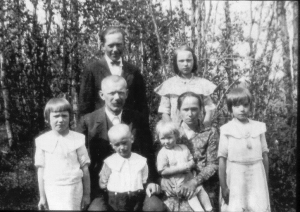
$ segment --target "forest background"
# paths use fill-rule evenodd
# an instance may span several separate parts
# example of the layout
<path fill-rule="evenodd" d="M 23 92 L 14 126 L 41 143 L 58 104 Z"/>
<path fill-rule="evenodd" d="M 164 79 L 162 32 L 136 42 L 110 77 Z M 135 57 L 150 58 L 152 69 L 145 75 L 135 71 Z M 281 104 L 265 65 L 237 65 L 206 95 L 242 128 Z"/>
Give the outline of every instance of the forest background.
<path fill-rule="evenodd" d="M 150 124 L 152 129 L 159 117 L 157 111 L 160 97 L 154 93 L 153 89 L 173 74 L 171 67 L 171 57 L 175 48 L 182 43 L 188 43 L 196 52 L 199 66 L 198 75 L 210 80 L 218 86 L 212 97 L 217 105 L 217 111 L 213 117 L 218 128 L 229 120 L 230 116 L 224 103 L 224 96 L 230 89 L 238 84 L 248 87 L 254 97 L 254 105 L 251 118 L 265 122 L 268 130 L 266 135 L 269 148 L 270 168 L 270 196 L 272 211 L 295 211 L 296 197 L 297 104 L 298 60 L 298 1 L 214 1 L 192 0 L 82 0 L 78 1 L 64 0 L 1 0 L 0 5 L 0 68 L 1 74 L 0 123 L 0 209 L 37 209 L 38 197 L 37 177 L 33 163 L 34 153 L 34 138 L 46 129 L 43 117 L 44 104 L 52 97 L 61 95 L 70 101 L 75 112 L 73 118 L 72 127 L 76 126 L 78 119 L 77 113 L 80 78 L 84 65 L 89 59 L 101 57 L 102 53 L 99 33 L 109 25 L 120 25 L 126 32 L 126 60 L 139 67 L 146 82 L 148 102 L 150 110 Z"/>

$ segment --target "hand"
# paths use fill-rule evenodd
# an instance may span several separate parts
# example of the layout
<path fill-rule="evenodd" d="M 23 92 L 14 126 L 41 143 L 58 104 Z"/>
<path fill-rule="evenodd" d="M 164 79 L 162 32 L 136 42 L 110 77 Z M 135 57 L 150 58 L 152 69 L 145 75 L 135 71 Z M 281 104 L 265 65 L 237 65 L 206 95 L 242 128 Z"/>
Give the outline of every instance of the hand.
<path fill-rule="evenodd" d="M 87 209 L 87 208 L 90 203 L 90 195 L 88 194 L 83 194 L 82 200 L 81 203 L 81 210 L 83 210 L 83 211 Z"/>
<path fill-rule="evenodd" d="M 195 160 L 192 160 L 188 162 L 188 165 L 190 169 L 194 168 L 196 165 L 194 161 Z"/>
<path fill-rule="evenodd" d="M 197 186 L 197 182 L 193 179 L 191 180 L 183 183 L 183 184 L 180 188 L 179 192 L 177 193 L 180 195 L 187 198 L 188 199 L 189 199 L 194 196 Z"/>
<path fill-rule="evenodd" d="M 176 195 L 175 191 L 173 191 L 172 187 L 174 187 L 174 186 L 170 179 L 164 178 L 162 178 L 161 181 L 161 189 L 166 192 L 167 196 L 174 196 Z"/>
<path fill-rule="evenodd" d="M 48 207 L 46 198 L 40 198 L 40 200 L 38 204 L 38 210 L 48 210 Z"/>
<path fill-rule="evenodd" d="M 229 198 L 230 190 L 227 188 L 223 189 L 221 189 L 222 191 L 222 196 L 224 200 L 224 201 L 228 206 L 229 202 Z"/>
<path fill-rule="evenodd" d="M 146 190 L 146 194 L 150 197 L 154 194 L 159 194 L 161 191 L 160 186 L 157 184 L 153 183 L 149 183 L 147 186 Z"/>

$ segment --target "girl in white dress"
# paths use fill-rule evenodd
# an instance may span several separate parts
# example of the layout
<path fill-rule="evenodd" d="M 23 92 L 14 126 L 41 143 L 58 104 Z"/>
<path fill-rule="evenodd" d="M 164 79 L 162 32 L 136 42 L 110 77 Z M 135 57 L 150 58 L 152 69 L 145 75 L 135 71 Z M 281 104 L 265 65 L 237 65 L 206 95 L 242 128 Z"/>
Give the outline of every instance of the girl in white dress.
<path fill-rule="evenodd" d="M 196 168 L 196 165 L 193 159 L 193 157 L 186 145 L 182 144 L 177 144 L 177 139 L 178 141 L 180 133 L 176 124 L 170 121 L 161 120 L 157 124 L 156 129 L 157 135 L 162 145 L 162 147 L 157 156 L 157 167 L 158 171 L 163 177 L 167 177 L 171 180 L 174 187 L 172 188 L 174 192 L 177 196 L 181 186 L 185 182 L 191 180 L 194 176 L 191 170 Z M 194 196 L 188 200 L 188 202 L 193 211 L 212 211 L 212 206 L 209 197 L 207 193 L 202 186 L 198 186 Z M 166 193 L 168 197 L 173 195 Z"/>
<path fill-rule="evenodd" d="M 180 95 L 186 92 L 190 91 L 195 93 L 199 95 L 204 102 L 205 116 L 203 121 L 204 127 L 210 127 L 211 123 L 211 120 L 215 106 L 210 96 L 214 92 L 216 85 L 206 79 L 196 76 L 197 68 L 197 58 L 193 51 L 188 45 L 183 45 L 176 49 L 173 58 L 173 68 L 176 75 L 166 80 L 161 85 L 154 89 L 155 92 L 161 96 L 160 106 L 159 104 L 158 112 L 162 114 L 162 118 L 165 120 L 171 120 L 176 123 L 178 123 L 181 121 L 178 109 L 177 108 L 177 100 Z M 202 118 L 203 116 L 199 117 Z"/>
<path fill-rule="evenodd" d="M 268 187 L 268 174 L 269 170 L 268 153 L 268 149 L 265 136 L 266 128 L 265 123 L 252 120 L 248 118 L 248 114 L 251 108 L 252 102 L 252 97 L 248 90 L 244 88 L 238 87 L 231 90 L 227 97 L 227 103 L 228 109 L 233 115 L 233 120 L 224 125 L 220 129 L 220 139 L 218 152 L 219 164 L 219 177 L 221 189 L 220 196 L 221 211 L 226 212 L 270 212 L 270 205 Z"/>
<path fill-rule="evenodd" d="M 38 170 L 38 182 L 40 197 L 38 205 L 39 210 L 47 209 L 52 210 L 77 210 L 85 209 L 90 202 L 90 179 L 88 167 L 90 161 L 87 150 L 85 146 L 85 135 L 69 130 L 69 119 L 72 114 L 72 109 L 70 104 L 65 98 L 51 98 L 45 106 L 44 115 L 46 122 L 50 125 L 52 130 L 40 135 L 35 141 L 36 145 L 35 160 L 35 165 Z"/>

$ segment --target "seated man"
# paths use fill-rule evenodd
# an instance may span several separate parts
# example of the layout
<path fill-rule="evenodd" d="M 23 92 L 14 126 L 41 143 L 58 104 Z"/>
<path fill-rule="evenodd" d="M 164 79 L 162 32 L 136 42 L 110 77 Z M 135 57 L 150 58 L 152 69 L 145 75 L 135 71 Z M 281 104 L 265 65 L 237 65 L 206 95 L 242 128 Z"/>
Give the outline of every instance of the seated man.
<path fill-rule="evenodd" d="M 84 116 L 78 126 L 77 131 L 86 135 L 86 143 L 91 161 L 91 163 L 89 167 L 91 180 L 91 203 L 88 210 L 93 210 L 104 211 L 108 210 L 107 199 L 106 193 L 99 187 L 99 174 L 102 167 L 104 159 L 113 154 L 114 151 L 108 139 L 108 130 L 114 125 L 121 123 L 127 124 L 131 129 L 135 141 L 132 145 L 132 151 L 133 151 L 147 158 L 149 169 L 149 176 L 146 187 L 146 196 L 143 208 L 144 211 L 162 211 L 165 209 L 161 200 L 153 194 L 160 194 L 160 186 L 154 182 L 159 178 L 155 166 L 155 158 L 152 138 L 148 123 L 139 112 L 123 109 L 124 104 L 128 94 L 127 84 L 124 78 L 116 75 L 111 75 L 103 79 L 101 86 L 100 97 L 105 103 L 104 107 L 97 110 Z"/>

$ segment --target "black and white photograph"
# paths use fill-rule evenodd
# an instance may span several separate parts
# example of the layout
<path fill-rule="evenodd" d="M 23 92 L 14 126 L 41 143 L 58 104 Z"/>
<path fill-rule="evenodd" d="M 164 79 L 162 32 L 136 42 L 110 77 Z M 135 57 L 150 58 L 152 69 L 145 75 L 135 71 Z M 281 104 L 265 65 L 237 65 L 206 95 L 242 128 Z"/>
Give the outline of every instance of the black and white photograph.
<path fill-rule="evenodd" d="M 0 0 L 0 210 L 44 210 L 98 211 L 233 212 L 296 212 L 297 174 L 298 66 L 299 1 L 164 0 Z"/>

